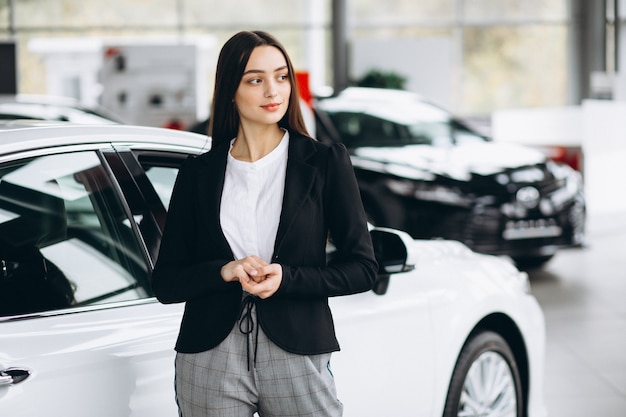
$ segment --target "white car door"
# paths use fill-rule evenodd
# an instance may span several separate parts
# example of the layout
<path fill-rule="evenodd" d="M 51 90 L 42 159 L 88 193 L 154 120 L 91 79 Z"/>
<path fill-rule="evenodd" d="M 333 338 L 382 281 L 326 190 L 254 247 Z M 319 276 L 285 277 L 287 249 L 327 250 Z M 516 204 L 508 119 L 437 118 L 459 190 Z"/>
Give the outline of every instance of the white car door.
<path fill-rule="evenodd" d="M 162 306 L 151 297 L 148 254 L 137 242 L 138 226 L 142 213 L 133 211 L 119 201 L 116 185 L 110 178 L 97 153 L 79 147 L 61 151 L 48 149 L 38 155 L 31 153 L 24 159 L 1 164 L 0 172 L 0 415 L 5 416 L 145 416 L 176 415 L 173 387 L 173 347 L 179 324 L 182 306 Z"/>
<path fill-rule="evenodd" d="M 344 413 L 345 417 L 390 415 L 397 416 L 433 415 L 436 366 L 437 344 L 432 327 L 429 299 L 439 296 L 437 286 L 432 283 L 437 278 L 415 271 L 391 275 L 387 292 L 379 295 L 371 291 L 365 293 L 330 299 L 341 350 L 333 355 L 332 368 L 335 373 L 339 399 L 344 403 Z"/>
<path fill-rule="evenodd" d="M 115 416 L 152 417 L 177 415 L 173 390 L 174 358 L 173 346 L 180 319 L 180 306 L 163 306 L 156 302 L 149 302 L 144 304 L 128 305 L 119 304 L 112 308 L 103 307 L 93 311 L 75 311 L 63 310 L 50 317 L 37 317 L 0 323 L 0 369 L 5 372 L 0 379 L 0 415 L 16 417 L 46 416 L 51 417 L 108 417 Z M 24 371 L 31 374 L 20 382 L 14 382 L 12 376 L 24 376 Z"/>

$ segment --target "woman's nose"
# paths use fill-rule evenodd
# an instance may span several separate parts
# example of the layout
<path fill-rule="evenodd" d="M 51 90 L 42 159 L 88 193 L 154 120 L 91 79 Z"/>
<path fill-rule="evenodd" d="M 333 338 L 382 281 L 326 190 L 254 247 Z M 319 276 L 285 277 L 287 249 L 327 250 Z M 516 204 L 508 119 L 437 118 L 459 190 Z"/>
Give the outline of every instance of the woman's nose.
<path fill-rule="evenodd" d="M 277 92 L 274 84 L 270 82 L 270 83 L 267 84 L 266 97 L 273 97 L 277 96 Z"/>

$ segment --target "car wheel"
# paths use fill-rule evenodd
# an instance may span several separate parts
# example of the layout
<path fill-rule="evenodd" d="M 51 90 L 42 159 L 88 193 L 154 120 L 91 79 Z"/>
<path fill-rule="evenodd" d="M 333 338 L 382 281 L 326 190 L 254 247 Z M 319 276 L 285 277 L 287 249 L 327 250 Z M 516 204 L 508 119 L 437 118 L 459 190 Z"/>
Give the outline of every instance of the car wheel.
<path fill-rule="evenodd" d="M 513 258 L 518 268 L 526 270 L 531 269 L 536 269 L 540 268 L 553 258 L 554 254 L 539 256 L 529 257 L 519 257 Z"/>
<path fill-rule="evenodd" d="M 496 333 L 491 331 L 484 331 L 473 336 L 465 345 L 458 359 L 452 376 L 444 411 L 443 417 L 481 416 L 500 417 L 521 417 L 523 413 L 523 404 L 519 371 L 513 353 L 504 339 Z"/>

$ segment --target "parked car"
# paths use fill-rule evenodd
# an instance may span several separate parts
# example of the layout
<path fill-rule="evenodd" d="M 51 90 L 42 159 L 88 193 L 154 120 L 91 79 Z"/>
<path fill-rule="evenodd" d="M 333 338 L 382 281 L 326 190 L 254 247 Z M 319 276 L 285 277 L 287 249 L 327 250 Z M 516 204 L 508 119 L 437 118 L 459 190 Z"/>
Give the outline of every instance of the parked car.
<path fill-rule="evenodd" d="M 161 305 L 152 294 L 149 275 L 156 258 L 171 192 L 180 165 L 186 157 L 204 152 L 211 146 L 208 136 L 166 129 L 117 125 L 50 126 L 0 123 L 0 416 L 95 417 L 153 417 L 177 415 L 174 394 L 174 345 L 184 305 Z M 494 415 L 542 417 L 546 415 L 542 393 L 545 334 L 543 314 L 529 289 L 528 276 L 503 258 L 475 253 L 456 241 L 413 240 L 407 233 L 376 227 L 371 232 L 381 270 L 374 291 L 330 300 L 343 350 L 332 356 L 339 394 L 347 416 L 429 416 Z"/>
<path fill-rule="evenodd" d="M 10 120 L 23 119 L 57 121 L 63 121 L 81 124 L 98 124 L 121 123 L 121 119 L 117 116 L 103 108 L 97 107 L 92 108 L 82 105 L 76 100 L 66 97 L 58 97 L 39 95 L 20 95 L 0 95 L 0 120 Z"/>
<path fill-rule="evenodd" d="M 351 87 L 334 97 L 318 100 L 315 105 L 317 116 L 317 138 L 324 141 L 342 141 L 350 151 L 366 209 L 372 223 L 407 231 L 415 238 L 441 238 L 459 240 L 477 252 L 510 256 L 521 266 L 538 266 L 550 259 L 559 248 L 580 246 L 584 243 L 586 208 L 581 175 L 570 167 L 550 160 L 538 150 L 511 144 L 497 143 L 480 134 L 445 110 L 410 92 L 397 90 Z"/>

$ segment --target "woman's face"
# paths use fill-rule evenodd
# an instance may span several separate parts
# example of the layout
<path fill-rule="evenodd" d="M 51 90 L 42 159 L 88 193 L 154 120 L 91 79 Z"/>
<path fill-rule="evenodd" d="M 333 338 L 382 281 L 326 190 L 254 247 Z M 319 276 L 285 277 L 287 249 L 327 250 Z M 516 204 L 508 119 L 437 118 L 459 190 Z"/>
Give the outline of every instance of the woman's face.
<path fill-rule="evenodd" d="M 286 113 L 291 92 L 291 86 L 286 59 L 278 48 L 271 46 L 260 46 L 253 50 L 248 61 L 234 99 L 242 124 L 259 124 L 266 125 L 278 123 Z"/>

